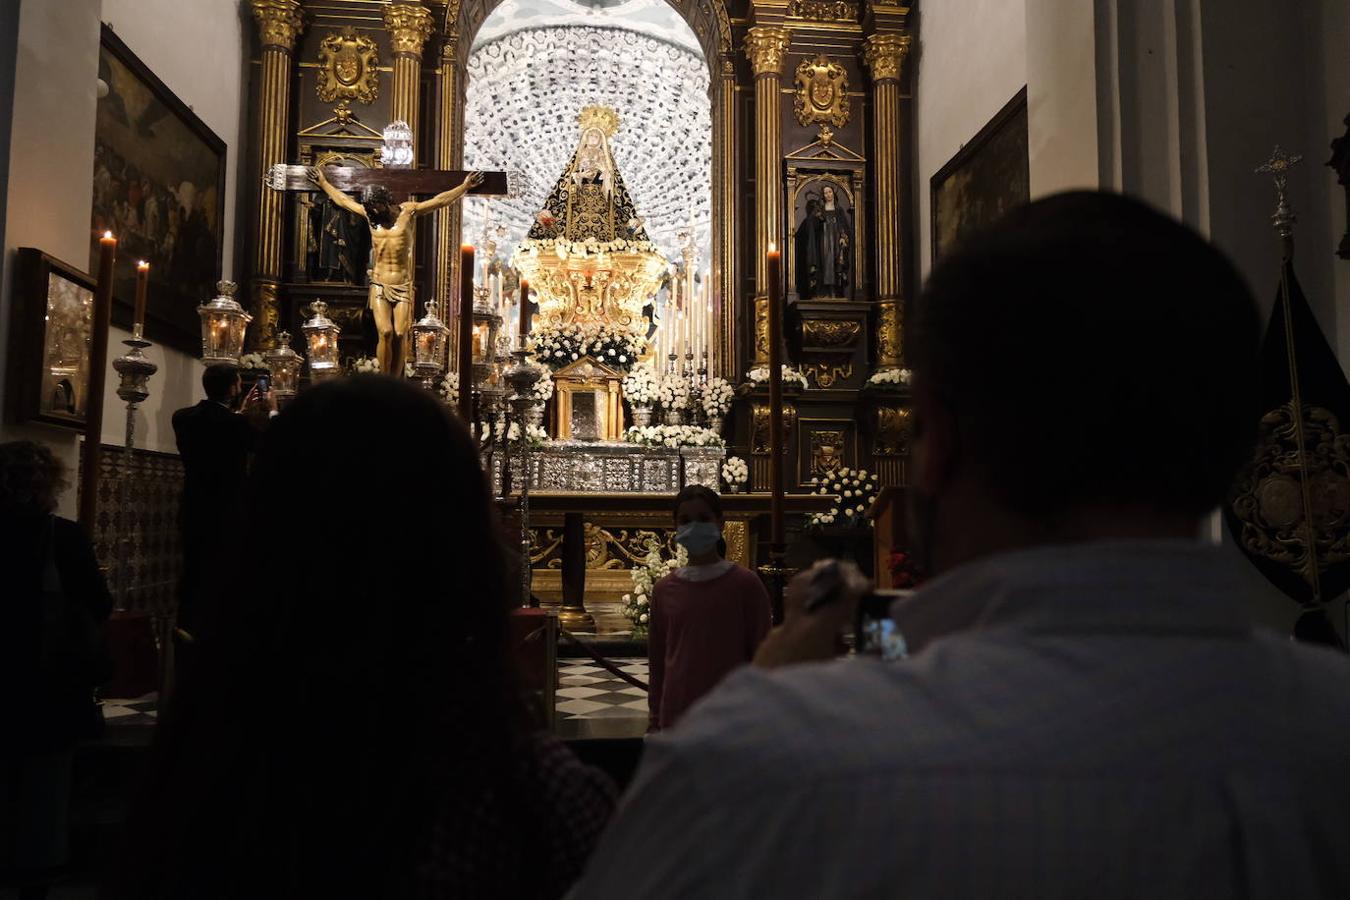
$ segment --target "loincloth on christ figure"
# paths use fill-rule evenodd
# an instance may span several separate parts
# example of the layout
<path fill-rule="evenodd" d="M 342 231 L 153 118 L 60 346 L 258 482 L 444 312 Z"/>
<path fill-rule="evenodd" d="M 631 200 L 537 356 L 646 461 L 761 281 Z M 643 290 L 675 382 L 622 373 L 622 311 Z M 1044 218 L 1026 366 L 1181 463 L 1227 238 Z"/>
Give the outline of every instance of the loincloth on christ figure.
<path fill-rule="evenodd" d="M 377 298 L 381 299 L 393 306 L 401 302 L 411 302 L 413 286 L 412 282 L 395 285 L 381 283 L 372 279 L 370 282 L 371 290 L 369 297 L 369 306 L 373 309 Z"/>

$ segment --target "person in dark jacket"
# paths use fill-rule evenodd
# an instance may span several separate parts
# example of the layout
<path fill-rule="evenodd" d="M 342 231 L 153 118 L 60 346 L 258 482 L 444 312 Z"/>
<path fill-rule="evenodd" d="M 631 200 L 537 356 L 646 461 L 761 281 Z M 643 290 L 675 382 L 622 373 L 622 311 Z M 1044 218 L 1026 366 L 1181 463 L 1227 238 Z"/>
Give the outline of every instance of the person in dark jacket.
<path fill-rule="evenodd" d="M 64 467 L 46 446 L 30 441 L 0 443 L 0 572 L 4 580 L 0 596 L 0 683 L 7 686 L 5 726 L 0 735 L 0 888 L 18 884 L 22 899 L 45 897 L 49 880 L 67 861 L 67 827 L 73 748 L 77 740 L 95 733 L 99 720 L 92 691 L 107 675 L 105 654 L 95 640 L 113 605 L 89 538 L 76 523 L 53 515 L 59 494 L 66 486 Z M 84 643 L 68 639 L 76 632 L 84 634 Z"/>
<path fill-rule="evenodd" d="M 250 453 L 255 449 L 260 431 L 259 413 L 264 409 L 276 410 L 273 395 L 251 391 L 242 405 L 245 414 L 235 413 L 242 388 L 237 368 L 226 365 L 211 365 L 203 372 L 202 383 L 207 397 L 194 406 L 176 410 L 172 419 L 178 450 L 184 466 L 184 486 L 180 506 L 180 523 L 184 568 L 180 587 L 177 623 L 180 637 L 190 641 L 206 619 L 201 600 L 218 573 L 214 564 L 237 538 L 242 521 L 242 495 Z"/>

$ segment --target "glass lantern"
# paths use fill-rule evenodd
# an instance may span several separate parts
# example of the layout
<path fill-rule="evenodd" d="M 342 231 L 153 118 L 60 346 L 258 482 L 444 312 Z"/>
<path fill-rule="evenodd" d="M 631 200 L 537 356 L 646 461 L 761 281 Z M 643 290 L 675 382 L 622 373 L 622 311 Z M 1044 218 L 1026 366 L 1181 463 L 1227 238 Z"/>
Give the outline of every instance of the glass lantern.
<path fill-rule="evenodd" d="M 381 150 L 381 164 L 387 168 L 407 168 L 413 164 L 413 133 L 407 122 L 400 120 L 396 120 L 388 124 L 383 131 L 383 146 Z"/>
<path fill-rule="evenodd" d="M 325 380 L 341 373 L 339 345 L 340 328 L 326 316 L 327 304 L 320 300 L 310 304 L 311 318 L 302 325 L 308 349 L 309 363 L 311 379 L 316 382 Z"/>
<path fill-rule="evenodd" d="M 282 331 L 277 336 L 277 347 L 264 357 L 271 372 L 271 389 L 279 403 L 288 401 L 296 395 L 300 370 L 304 359 L 290 347 L 291 337 L 290 332 Z"/>
<path fill-rule="evenodd" d="M 234 298 L 237 288 L 234 282 L 223 280 L 216 284 L 218 296 L 197 308 L 201 320 L 202 338 L 202 360 L 205 365 L 223 364 L 237 366 L 242 353 L 246 328 L 252 318 Z"/>
<path fill-rule="evenodd" d="M 425 315 L 411 326 L 412 356 L 412 365 L 414 377 L 420 379 L 428 389 L 432 388 L 435 379 L 445 369 L 447 337 L 449 330 L 436 313 L 436 304 L 433 300 L 427 302 Z"/>

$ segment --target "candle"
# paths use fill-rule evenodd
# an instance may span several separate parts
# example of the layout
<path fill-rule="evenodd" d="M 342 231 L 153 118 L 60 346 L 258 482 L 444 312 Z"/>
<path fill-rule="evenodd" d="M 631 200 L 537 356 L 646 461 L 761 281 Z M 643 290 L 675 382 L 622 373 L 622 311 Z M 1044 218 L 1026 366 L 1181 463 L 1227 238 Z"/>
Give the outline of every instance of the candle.
<path fill-rule="evenodd" d="M 532 317 L 532 312 L 530 308 L 529 289 L 529 283 L 527 279 L 521 277 L 520 283 L 519 318 L 519 335 L 522 340 L 522 348 L 525 344 L 524 339 L 528 337 L 531 331 Z"/>
<path fill-rule="evenodd" d="M 472 388 L 473 384 L 473 314 L 474 248 L 472 244 L 462 244 L 461 257 L 459 301 L 460 305 L 458 370 L 459 378 L 459 412 L 464 423 L 469 426 L 473 420 Z"/>
<path fill-rule="evenodd" d="M 104 394 L 107 369 L 107 349 L 113 286 L 113 272 L 118 241 L 109 230 L 100 240 L 100 252 L 91 327 L 89 387 L 85 405 L 85 450 L 81 462 L 78 519 L 92 535 L 95 526 L 96 504 L 98 493 L 99 466 Z"/>
<path fill-rule="evenodd" d="M 145 319 L 150 265 L 147 261 L 142 260 L 138 262 L 133 323 L 133 332 L 138 335 L 142 334 Z"/>
<path fill-rule="evenodd" d="M 781 254 L 771 242 L 767 254 L 767 294 L 770 434 L 771 546 L 782 549 L 785 542 L 784 521 L 784 497 L 782 401 L 781 348 L 782 309 L 781 290 Z"/>

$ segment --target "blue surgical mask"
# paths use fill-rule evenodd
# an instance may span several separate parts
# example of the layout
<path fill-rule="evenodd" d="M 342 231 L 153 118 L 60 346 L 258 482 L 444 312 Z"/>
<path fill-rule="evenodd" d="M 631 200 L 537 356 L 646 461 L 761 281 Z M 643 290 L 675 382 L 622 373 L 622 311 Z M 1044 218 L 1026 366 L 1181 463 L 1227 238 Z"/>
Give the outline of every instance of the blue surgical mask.
<path fill-rule="evenodd" d="M 675 541 L 686 548 L 691 555 L 700 556 L 714 549 L 722 538 L 720 529 L 715 522 L 691 522 L 678 527 L 675 536 Z"/>

